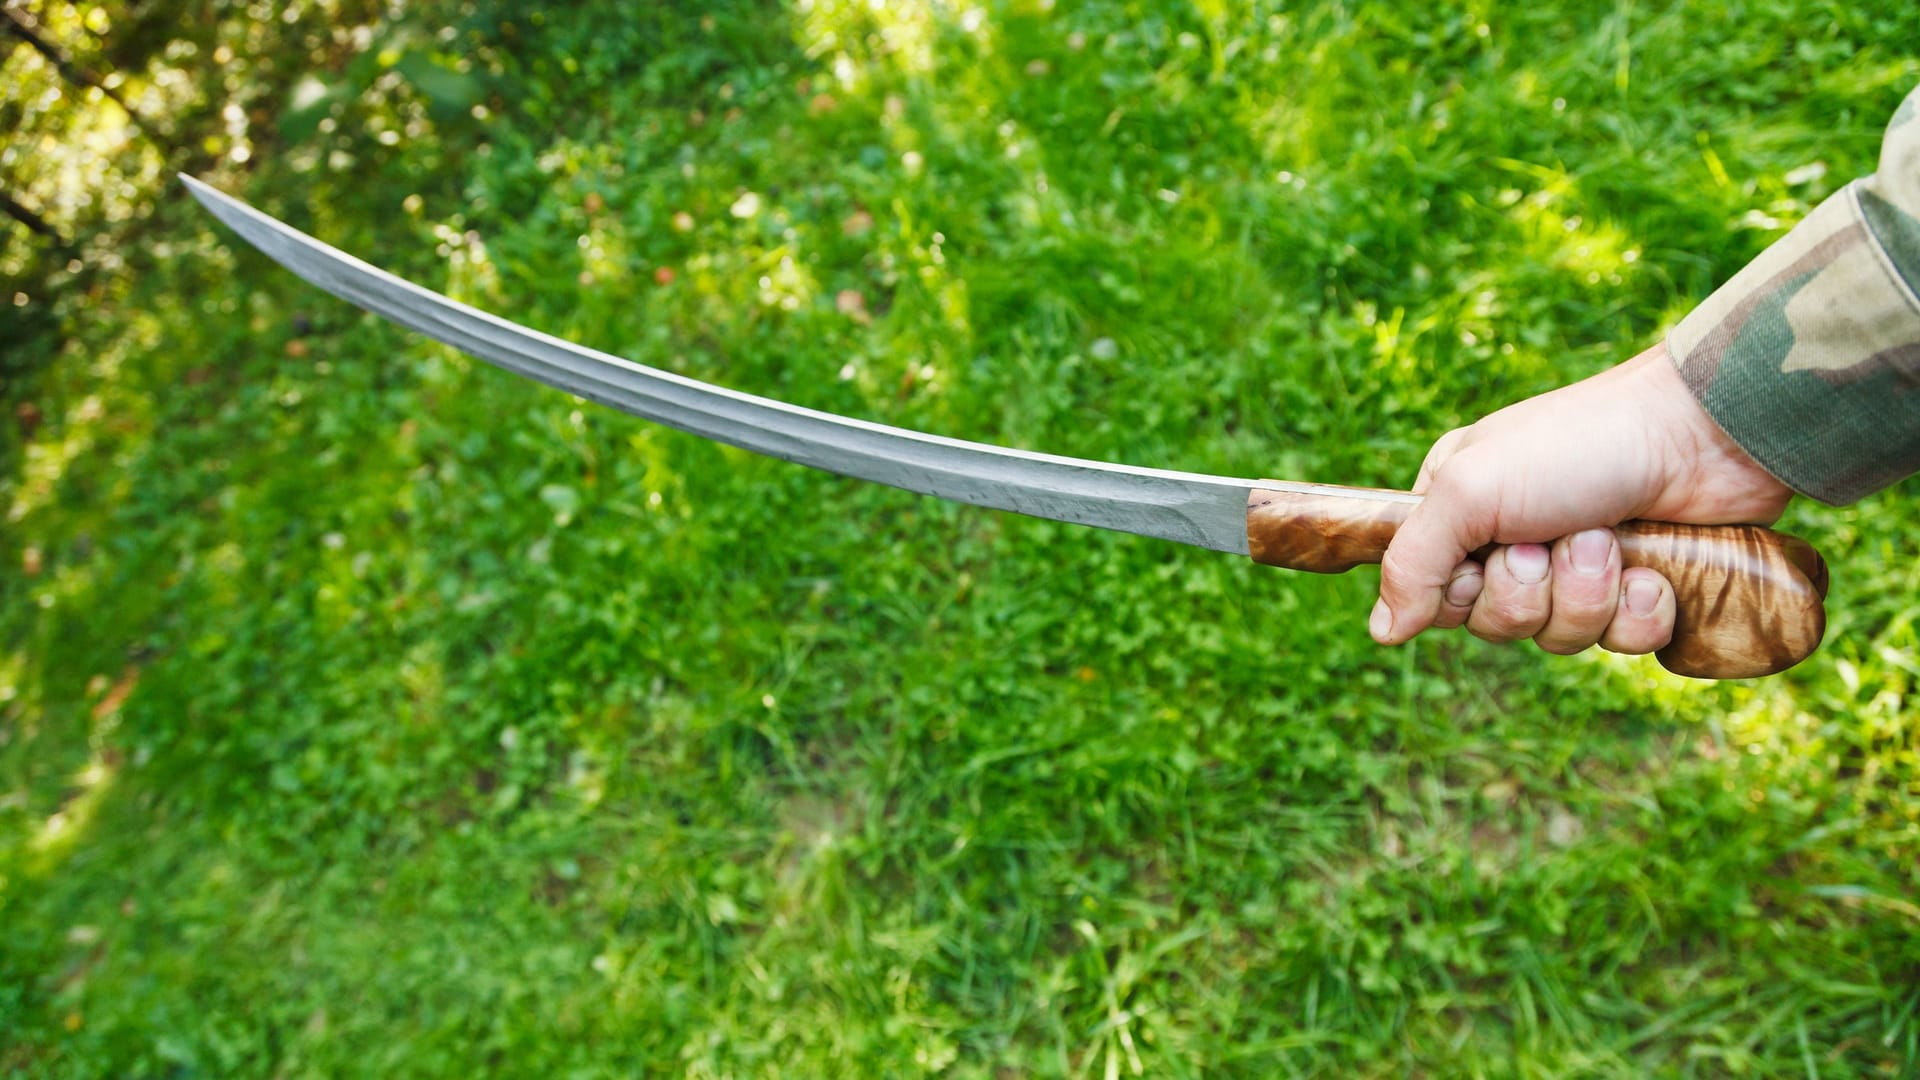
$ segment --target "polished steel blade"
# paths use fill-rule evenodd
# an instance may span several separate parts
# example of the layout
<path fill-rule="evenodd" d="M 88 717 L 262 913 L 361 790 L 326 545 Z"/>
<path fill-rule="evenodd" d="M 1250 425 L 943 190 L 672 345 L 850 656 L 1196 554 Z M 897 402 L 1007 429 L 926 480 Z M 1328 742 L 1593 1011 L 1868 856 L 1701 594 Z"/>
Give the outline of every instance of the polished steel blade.
<path fill-rule="evenodd" d="M 796 463 L 941 498 L 1044 518 L 1149 536 L 1230 553 L 1247 554 L 1246 509 L 1249 488 L 1320 491 L 1320 485 L 1275 483 L 1120 465 L 996 447 L 832 415 L 704 383 L 586 348 L 510 322 L 423 288 L 354 258 L 188 176 L 181 176 L 196 198 L 240 236 L 304 280 L 356 306 L 508 370 L 556 388 L 677 429 Z"/>

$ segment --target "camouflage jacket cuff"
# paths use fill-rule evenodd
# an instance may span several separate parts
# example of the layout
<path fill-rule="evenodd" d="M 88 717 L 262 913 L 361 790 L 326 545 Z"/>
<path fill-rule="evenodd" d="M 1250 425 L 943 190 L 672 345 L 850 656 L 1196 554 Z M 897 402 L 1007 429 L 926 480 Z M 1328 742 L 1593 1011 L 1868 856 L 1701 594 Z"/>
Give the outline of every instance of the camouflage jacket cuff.
<path fill-rule="evenodd" d="M 1856 181 L 1833 196 L 1683 320 L 1668 337 L 1668 350 L 1689 387 L 1716 422 L 1760 464 L 1796 491 L 1833 504 L 1853 501 L 1920 471 L 1920 89 L 1899 108 L 1888 130 L 1877 174 Z"/>

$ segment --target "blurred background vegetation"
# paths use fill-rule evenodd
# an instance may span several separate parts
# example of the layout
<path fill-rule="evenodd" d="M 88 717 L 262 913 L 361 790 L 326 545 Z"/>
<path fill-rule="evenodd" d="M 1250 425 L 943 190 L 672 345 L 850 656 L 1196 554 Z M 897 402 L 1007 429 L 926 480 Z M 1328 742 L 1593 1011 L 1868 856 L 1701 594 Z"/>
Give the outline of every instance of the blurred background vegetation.
<path fill-rule="evenodd" d="M 1402 486 L 1441 431 L 1633 354 L 1874 157 L 1885 118 L 1920 77 L 1920 11 L 1910 1 L 1721 3 L 1072 0 L 616 4 L 8 0 L 0 28 L 0 380 L 0 1071 L 28 1076 L 377 1075 L 735 1076 L 1913 1075 L 1920 1071 L 1920 664 L 1910 491 L 1787 517 L 1834 562 L 1833 628 L 1819 656 L 1786 676 L 1748 684 L 1686 684 L 1645 660 L 1494 649 L 1456 635 L 1384 652 L 1365 640 L 1372 576 L 1297 577 L 1200 551 L 950 506 L 749 457 L 543 390 L 377 323 L 301 285 L 216 229 L 169 176 L 186 169 L 399 274 L 548 331 L 662 367 L 834 411 L 987 441 L 1170 468 Z"/>

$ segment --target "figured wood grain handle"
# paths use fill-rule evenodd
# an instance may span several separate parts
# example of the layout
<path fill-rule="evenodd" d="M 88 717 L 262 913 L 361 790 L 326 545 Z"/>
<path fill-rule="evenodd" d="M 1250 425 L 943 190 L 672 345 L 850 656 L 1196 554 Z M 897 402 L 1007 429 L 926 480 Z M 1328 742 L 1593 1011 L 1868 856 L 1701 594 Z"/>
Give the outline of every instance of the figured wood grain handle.
<path fill-rule="evenodd" d="M 1808 657 L 1824 634 L 1828 575 L 1824 561 L 1806 541 L 1754 525 L 1699 526 L 1633 520 L 1615 527 L 1625 567 L 1645 566 L 1663 575 L 1675 589 L 1677 609 L 1673 640 L 1656 654 L 1661 664 L 1673 673 L 1698 678 L 1748 678 L 1778 673 Z M 1250 557 L 1261 564 L 1322 573 L 1340 573 L 1360 564 L 1376 564 L 1420 497 L 1400 491 L 1285 484 L 1286 490 L 1255 488 L 1249 492 L 1247 526 Z"/>

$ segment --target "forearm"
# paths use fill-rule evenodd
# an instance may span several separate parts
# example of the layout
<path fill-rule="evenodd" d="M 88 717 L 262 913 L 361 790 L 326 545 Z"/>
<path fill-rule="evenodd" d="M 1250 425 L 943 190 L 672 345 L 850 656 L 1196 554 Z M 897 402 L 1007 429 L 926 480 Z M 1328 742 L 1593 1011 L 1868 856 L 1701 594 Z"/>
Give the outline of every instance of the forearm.
<path fill-rule="evenodd" d="M 1920 134 L 1920 89 L 1900 107 L 1887 131 L 1878 172 L 1841 190 L 1688 316 L 1670 335 L 1667 347 L 1685 382 L 1710 416 L 1756 461 L 1793 489 L 1830 503 L 1850 502 L 1920 470 Z"/>

